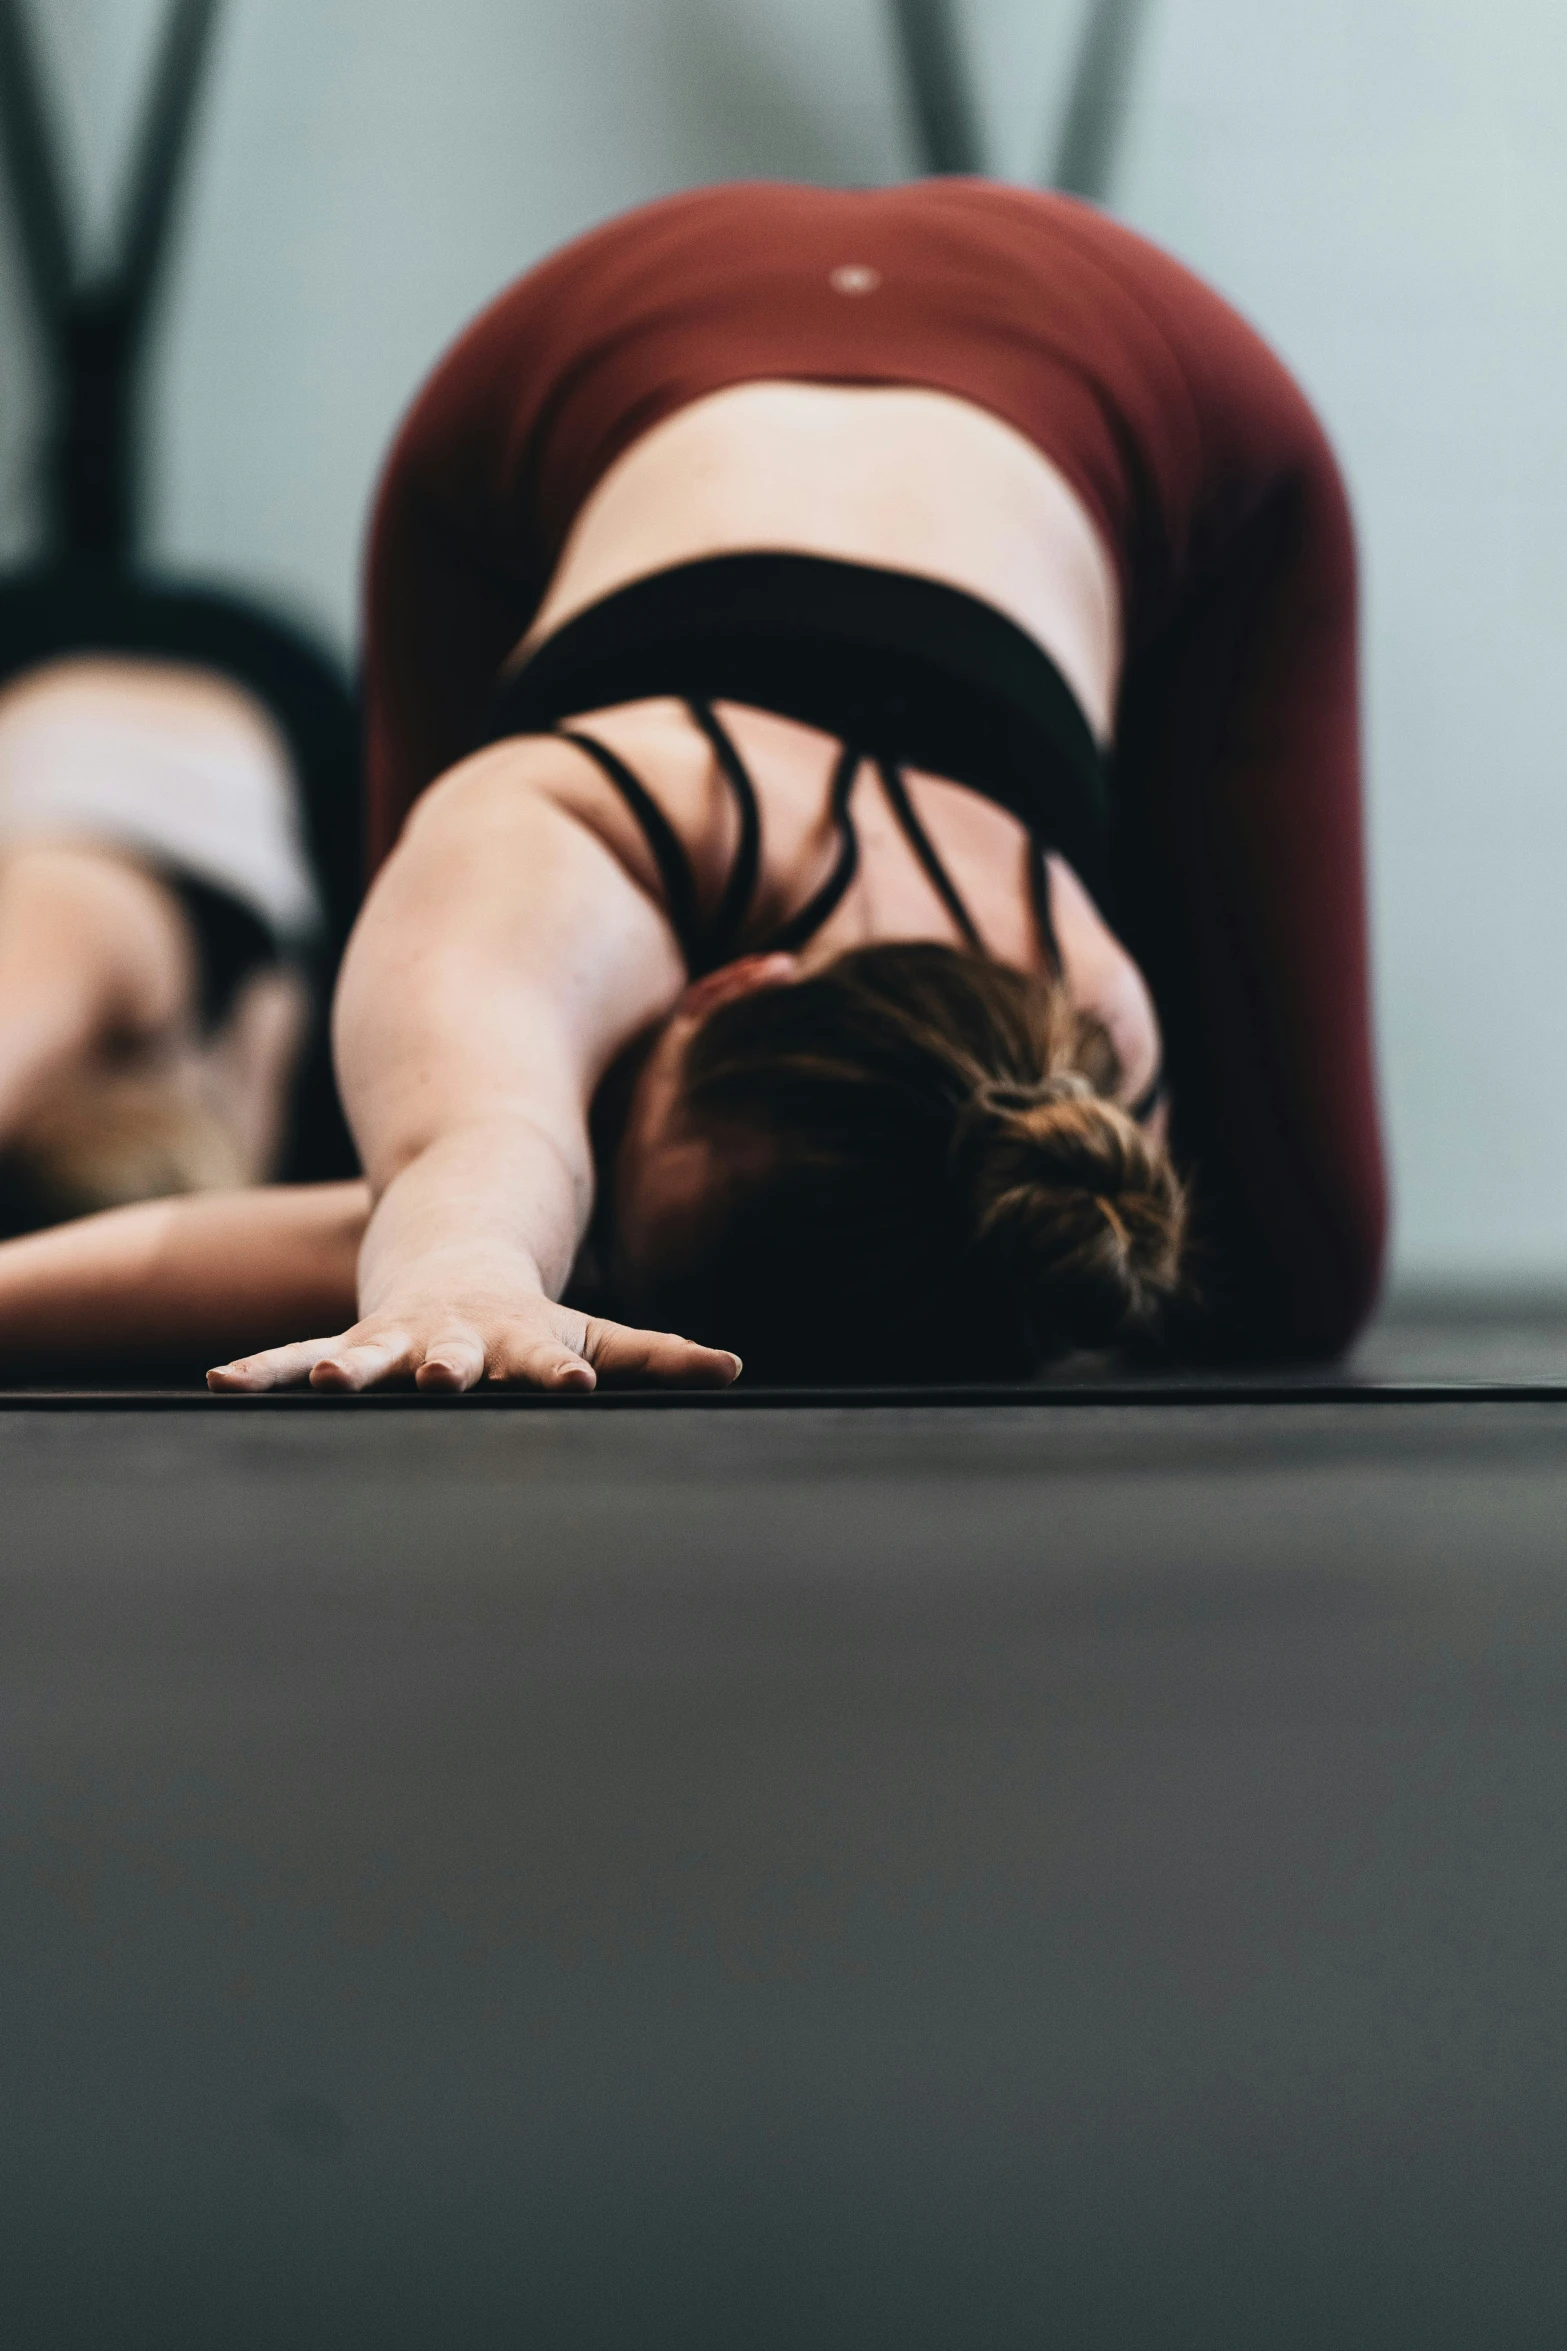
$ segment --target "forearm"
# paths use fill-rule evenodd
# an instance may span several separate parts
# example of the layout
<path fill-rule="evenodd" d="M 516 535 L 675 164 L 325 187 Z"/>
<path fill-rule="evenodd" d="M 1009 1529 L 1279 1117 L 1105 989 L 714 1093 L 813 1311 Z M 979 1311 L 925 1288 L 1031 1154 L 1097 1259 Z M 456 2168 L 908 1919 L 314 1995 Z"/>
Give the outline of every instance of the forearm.
<path fill-rule="evenodd" d="M 478 1287 L 520 1290 L 556 1298 L 565 1285 L 591 1208 L 591 1163 L 585 1133 L 574 1152 L 526 1116 L 512 1114 L 467 1121 L 441 1130 L 385 1184 L 371 1218 L 359 1264 L 360 1313 L 394 1312 L 407 1301 L 443 1294 L 456 1298 Z"/>
<path fill-rule="evenodd" d="M 337 1325 L 353 1312 L 355 1262 L 369 1204 L 365 1186 L 353 1184 L 270 1189 L 151 1202 L 114 1210 L 0 1244 L 0 1360 L 16 1369 L 69 1360 L 172 1356 L 198 1358 L 270 1345 L 308 1329 Z"/>
<path fill-rule="evenodd" d="M 334 1043 L 342 1099 L 377 1204 L 361 1267 L 361 1309 L 368 1314 L 495 1284 L 552 1297 L 564 1286 L 592 1208 L 594 1171 L 588 1112 L 605 1067 L 677 996 L 683 969 L 664 920 L 593 834 L 527 783 L 540 758 L 560 760 L 563 749 L 506 746 L 481 755 L 428 795 L 371 894 L 344 962 L 334 1014 Z"/>

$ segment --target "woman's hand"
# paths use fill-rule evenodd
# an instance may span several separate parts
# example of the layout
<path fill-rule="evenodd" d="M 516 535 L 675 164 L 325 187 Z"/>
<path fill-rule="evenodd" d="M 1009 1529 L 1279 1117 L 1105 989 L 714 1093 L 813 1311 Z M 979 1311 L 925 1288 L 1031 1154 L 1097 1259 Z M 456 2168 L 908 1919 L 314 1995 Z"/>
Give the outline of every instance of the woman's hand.
<path fill-rule="evenodd" d="M 741 1371 L 739 1357 L 668 1334 L 635 1329 L 558 1304 L 541 1295 L 503 1295 L 493 1291 L 371 1314 L 337 1336 L 286 1345 L 210 1370 L 207 1385 L 218 1392 L 255 1393 L 306 1381 L 316 1389 L 351 1393 L 409 1378 L 423 1391 L 461 1392 L 486 1383 L 562 1391 L 591 1391 L 601 1378 L 611 1382 L 700 1387 L 726 1387 Z"/>

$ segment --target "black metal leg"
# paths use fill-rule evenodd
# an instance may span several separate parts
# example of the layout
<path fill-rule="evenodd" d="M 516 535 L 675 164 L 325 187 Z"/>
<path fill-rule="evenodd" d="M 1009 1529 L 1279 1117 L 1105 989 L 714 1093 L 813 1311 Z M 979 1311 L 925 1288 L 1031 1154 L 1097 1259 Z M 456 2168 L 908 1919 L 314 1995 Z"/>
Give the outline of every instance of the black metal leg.
<path fill-rule="evenodd" d="M 168 243 L 171 217 L 188 151 L 191 120 L 218 8 L 218 0 L 174 0 L 151 86 L 129 183 L 117 276 L 129 303 L 144 317 Z"/>
<path fill-rule="evenodd" d="M 1045 175 L 1052 188 L 1098 201 L 1106 200 L 1112 184 L 1138 50 L 1147 15 L 1147 0 L 1090 0 L 1052 161 Z M 954 0 L 891 0 L 891 13 L 918 136 L 920 170 L 926 174 L 979 173 L 985 169 L 985 138 L 957 24 Z"/>
<path fill-rule="evenodd" d="M 45 117 L 41 83 L 19 0 L 0 0 L 0 162 L 8 181 L 22 259 L 33 301 L 41 319 L 50 324 L 68 294 L 72 278 L 72 235 L 52 141 Z"/>
<path fill-rule="evenodd" d="M 51 555 L 121 562 L 132 552 L 137 520 L 134 404 L 147 327 L 165 257 L 199 83 L 220 0 L 173 0 L 132 164 L 116 261 L 106 273 L 84 283 L 76 266 L 73 233 L 21 0 L 0 0 L 0 154 L 9 183 L 24 264 L 53 378 L 51 417 L 45 436 L 46 508 Z"/>
<path fill-rule="evenodd" d="M 984 169 L 983 141 L 977 110 L 954 19 L 951 0 L 892 0 L 893 21 L 905 69 L 921 150 L 921 169 L 928 174 L 978 173 Z"/>
<path fill-rule="evenodd" d="M 1055 189 L 1099 202 L 1106 200 L 1113 180 L 1137 50 L 1147 11 L 1147 0 L 1091 0 L 1049 179 Z"/>

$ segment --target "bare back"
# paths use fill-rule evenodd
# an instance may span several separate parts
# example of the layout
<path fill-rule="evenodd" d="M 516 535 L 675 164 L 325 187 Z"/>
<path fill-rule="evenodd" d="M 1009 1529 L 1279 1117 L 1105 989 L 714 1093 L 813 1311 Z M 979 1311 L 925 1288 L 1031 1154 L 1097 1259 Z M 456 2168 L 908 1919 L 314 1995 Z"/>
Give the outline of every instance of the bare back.
<path fill-rule="evenodd" d="M 808 553 L 936 578 L 997 607 L 1046 649 L 1071 687 L 1102 744 L 1109 740 L 1121 661 L 1121 618 L 1115 568 L 1096 526 L 1062 473 L 1010 426 L 971 402 L 922 389 L 756 381 L 696 400 L 639 438 L 602 478 L 580 511 L 527 639 L 530 650 L 580 611 L 636 578 L 711 555 L 761 549 Z"/>

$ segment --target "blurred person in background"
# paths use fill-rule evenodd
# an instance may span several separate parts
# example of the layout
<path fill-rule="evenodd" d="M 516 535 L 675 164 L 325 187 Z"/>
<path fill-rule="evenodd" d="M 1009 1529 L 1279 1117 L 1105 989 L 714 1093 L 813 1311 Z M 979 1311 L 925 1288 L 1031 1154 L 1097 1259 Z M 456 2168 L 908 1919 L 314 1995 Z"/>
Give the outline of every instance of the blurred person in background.
<path fill-rule="evenodd" d="M 331 1083 L 325 1019 L 336 952 L 357 887 L 348 852 L 358 821 L 356 720 L 333 664 L 283 621 L 211 590 L 174 588 L 75 565 L 38 569 L 0 587 L 0 1232 L 0 1360 L 19 1372 L 117 1355 L 207 1355 L 210 1317 L 222 1337 L 267 1326 L 268 1304 L 317 1303 L 320 1287 L 290 1288 L 273 1242 L 321 1197 L 359 1199 L 356 1184 L 299 1181 L 345 1175 L 355 1164 Z"/>
<path fill-rule="evenodd" d="M 311 1014 L 305 959 L 320 928 L 320 906 L 300 828 L 289 746 L 263 705 L 231 679 L 193 664 L 79 653 L 33 665 L 0 686 L 0 1218 L 13 1232 L 148 1196 L 259 1184 L 279 1173 L 288 1138 L 291 1093 Z"/>

